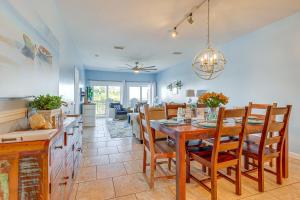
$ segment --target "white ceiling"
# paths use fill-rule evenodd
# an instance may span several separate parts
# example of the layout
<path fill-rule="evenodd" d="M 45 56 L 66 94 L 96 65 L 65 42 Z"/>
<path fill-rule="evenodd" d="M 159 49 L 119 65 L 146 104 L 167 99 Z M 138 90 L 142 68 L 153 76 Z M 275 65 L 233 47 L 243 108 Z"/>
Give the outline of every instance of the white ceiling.
<path fill-rule="evenodd" d="M 170 37 L 169 30 L 194 6 L 203 0 L 91 0 L 60 0 L 56 2 L 61 11 L 68 30 L 78 49 L 80 55 L 87 68 L 114 71 L 118 71 L 127 64 L 132 64 L 137 60 L 146 65 L 155 65 L 161 70 L 177 64 L 187 59 L 192 59 L 195 54 L 205 46 L 206 38 L 207 9 L 206 4 L 197 11 L 194 15 L 194 19 L 195 23 L 191 25 L 185 22 L 178 28 L 179 36 L 175 39 Z M 212 29 L 213 43 L 219 45 L 285 17 L 300 11 L 300 0 L 211 0 L 212 6 Z M 113 46 L 125 46 L 125 50 L 115 50 Z M 172 55 L 173 51 L 181 51 L 184 55 Z M 99 54 L 99 57 L 95 57 L 94 54 Z"/>

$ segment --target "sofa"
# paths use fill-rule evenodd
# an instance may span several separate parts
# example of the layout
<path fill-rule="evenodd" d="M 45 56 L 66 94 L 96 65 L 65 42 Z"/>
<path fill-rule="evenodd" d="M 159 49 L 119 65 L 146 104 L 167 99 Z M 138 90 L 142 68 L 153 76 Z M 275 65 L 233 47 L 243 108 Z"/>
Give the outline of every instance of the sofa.
<path fill-rule="evenodd" d="M 108 113 L 110 118 L 121 120 L 123 120 L 127 119 L 127 113 L 128 113 L 127 109 L 123 108 L 123 106 L 119 103 L 110 103 L 109 106 L 109 113 Z"/>
<path fill-rule="evenodd" d="M 130 123 L 132 128 L 132 132 L 138 140 L 142 141 L 142 136 L 140 132 L 139 115 L 138 113 L 130 113 Z M 156 120 L 163 119 L 165 118 L 165 114 L 164 109 L 163 107 L 151 107 L 149 110 L 149 115 L 151 120 Z M 168 137 L 166 135 L 158 131 L 156 131 L 156 135 L 155 133 L 156 139 L 164 138 Z"/>

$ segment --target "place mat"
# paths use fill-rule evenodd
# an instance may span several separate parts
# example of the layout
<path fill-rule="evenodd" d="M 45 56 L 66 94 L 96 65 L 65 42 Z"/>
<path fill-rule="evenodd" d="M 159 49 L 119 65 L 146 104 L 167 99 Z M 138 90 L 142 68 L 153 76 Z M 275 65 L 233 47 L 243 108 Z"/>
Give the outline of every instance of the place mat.
<path fill-rule="evenodd" d="M 168 120 L 164 119 L 162 120 L 157 120 L 159 123 L 167 126 L 173 126 L 184 125 L 187 123 L 183 122 L 179 122 L 172 119 Z"/>
<path fill-rule="evenodd" d="M 264 122 L 264 120 L 262 120 L 255 118 L 248 118 L 248 124 L 263 124 Z M 238 123 L 242 123 L 242 119 L 236 119 L 237 124 Z"/>
<path fill-rule="evenodd" d="M 192 123 L 192 126 L 194 126 L 198 128 L 216 128 L 216 122 L 199 122 L 197 123 Z"/>

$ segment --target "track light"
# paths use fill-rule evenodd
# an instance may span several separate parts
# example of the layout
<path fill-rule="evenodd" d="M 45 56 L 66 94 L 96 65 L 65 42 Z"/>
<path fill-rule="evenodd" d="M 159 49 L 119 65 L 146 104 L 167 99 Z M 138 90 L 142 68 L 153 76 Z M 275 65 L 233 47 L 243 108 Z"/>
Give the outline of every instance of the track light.
<path fill-rule="evenodd" d="M 176 28 L 177 27 L 174 27 L 171 33 L 171 35 L 174 39 L 178 34 Z"/>
<path fill-rule="evenodd" d="M 194 22 L 193 18 L 192 17 L 192 13 L 190 13 L 187 19 L 187 21 L 191 24 L 195 23 Z"/>

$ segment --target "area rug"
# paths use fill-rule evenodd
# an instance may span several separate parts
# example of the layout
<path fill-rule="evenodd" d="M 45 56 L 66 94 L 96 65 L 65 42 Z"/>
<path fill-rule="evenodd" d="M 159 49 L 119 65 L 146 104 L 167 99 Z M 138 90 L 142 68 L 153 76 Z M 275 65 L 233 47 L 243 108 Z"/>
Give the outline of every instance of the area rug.
<path fill-rule="evenodd" d="M 128 123 L 127 120 L 117 120 L 107 119 L 106 121 L 106 125 L 109 133 L 112 139 L 113 138 L 120 138 L 131 137 L 133 136 L 131 127 Z"/>

